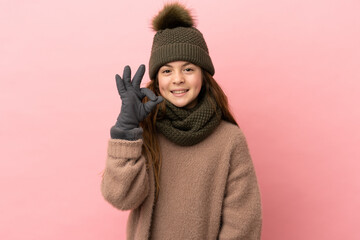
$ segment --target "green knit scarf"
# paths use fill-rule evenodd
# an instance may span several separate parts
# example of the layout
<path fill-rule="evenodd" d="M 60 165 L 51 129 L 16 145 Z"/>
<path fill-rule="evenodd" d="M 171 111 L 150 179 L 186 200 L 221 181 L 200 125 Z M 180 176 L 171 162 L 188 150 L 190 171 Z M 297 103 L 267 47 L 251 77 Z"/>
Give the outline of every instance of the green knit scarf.
<path fill-rule="evenodd" d="M 198 104 L 192 109 L 181 108 L 177 107 L 168 101 L 166 99 L 166 108 L 164 112 L 160 112 L 156 124 L 158 131 L 160 132 L 171 141 L 182 146 L 189 146 L 197 144 L 211 134 L 213 131 L 219 124 L 221 120 L 221 110 L 214 99 L 207 96 L 200 98 Z"/>

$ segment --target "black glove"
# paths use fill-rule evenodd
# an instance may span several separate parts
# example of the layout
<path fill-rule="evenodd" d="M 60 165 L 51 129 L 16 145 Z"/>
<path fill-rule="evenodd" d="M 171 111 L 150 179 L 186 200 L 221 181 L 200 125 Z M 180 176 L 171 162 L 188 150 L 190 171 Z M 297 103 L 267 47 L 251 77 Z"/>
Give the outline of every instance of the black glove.
<path fill-rule="evenodd" d="M 131 82 L 131 70 L 129 66 L 125 66 L 123 73 L 123 79 L 117 74 L 115 75 L 117 88 L 122 101 L 121 111 L 118 117 L 115 125 L 111 128 L 110 132 L 111 138 L 119 139 L 134 140 L 140 139 L 142 136 L 142 129 L 139 124 L 152 110 L 157 104 L 163 101 L 162 96 L 156 96 L 150 89 L 146 88 L 140 88 L 141 81 L 145 72 L 145 65 L 141 64 Z M 149 99 L 149 101 L 145 103 L 142 103 L 142 100 L 146 95 Z"/>

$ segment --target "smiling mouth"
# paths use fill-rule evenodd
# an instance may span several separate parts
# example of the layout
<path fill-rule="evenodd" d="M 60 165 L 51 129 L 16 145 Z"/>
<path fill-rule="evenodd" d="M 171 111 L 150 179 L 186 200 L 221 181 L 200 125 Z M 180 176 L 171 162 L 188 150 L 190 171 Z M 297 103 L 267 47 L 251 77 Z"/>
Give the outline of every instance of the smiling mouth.
<path fill-rule="evenodd" d="M 186 90 L 177 90 L 171 91 L 172 93 L 177 94 L 186 93 L 184 92 L 190 91 L 188 89 Z"/>

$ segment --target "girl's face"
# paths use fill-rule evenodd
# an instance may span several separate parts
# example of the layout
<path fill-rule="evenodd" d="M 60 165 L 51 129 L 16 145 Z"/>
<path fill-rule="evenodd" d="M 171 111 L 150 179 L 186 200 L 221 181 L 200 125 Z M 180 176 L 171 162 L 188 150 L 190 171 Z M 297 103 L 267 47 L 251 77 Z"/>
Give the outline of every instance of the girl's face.
<path fill-rule="evenodd" d="M 173 104 L 178 107 L 193 108 L 197 103 L 197 98 L 200 92 L 202 85 L 202 72 L 200 67 L 189 62 L 181 61 L 174 61 L 176 62 L 171 62 L 164 65 L 160 68 L 157 75 L 158 79 L 160 94 L 166 99 Z"/>

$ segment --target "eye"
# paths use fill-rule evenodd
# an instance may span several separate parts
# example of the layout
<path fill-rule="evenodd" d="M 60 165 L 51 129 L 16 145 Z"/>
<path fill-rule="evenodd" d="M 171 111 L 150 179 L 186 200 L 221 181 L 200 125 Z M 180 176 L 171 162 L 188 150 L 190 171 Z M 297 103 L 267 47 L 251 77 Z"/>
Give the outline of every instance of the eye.
<path fill-rule="evenodd" d="M 166 74 L 172 72 L 168 69 L 164 69 L 163 71 L 162 69 L 162 73 Z"/>
<path fill-rule="evenodd" d="M 191 68 L 186 68 L 185 71 L 188 72 L 195 71 Z"/>

